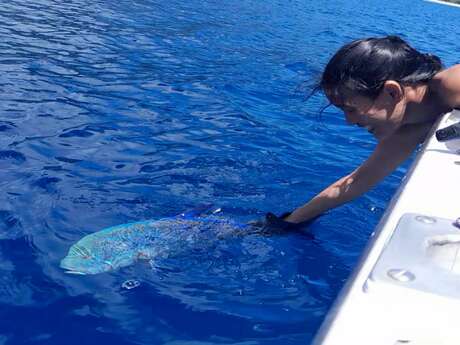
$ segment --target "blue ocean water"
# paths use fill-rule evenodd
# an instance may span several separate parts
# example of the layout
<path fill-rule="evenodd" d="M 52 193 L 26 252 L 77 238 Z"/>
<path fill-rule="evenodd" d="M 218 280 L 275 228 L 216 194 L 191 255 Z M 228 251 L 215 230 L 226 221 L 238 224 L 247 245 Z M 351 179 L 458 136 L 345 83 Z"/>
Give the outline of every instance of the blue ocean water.
<path fill-rule="evenodd" d="M 329 57 L 345 42 L 365 36 L 400 34 L 420 50 L 439 55 L 448 66 L 459 61 L 458 26 L 460 9 L 421 1 L 254 1 L 68 0 L 7 0 L 0 6 L 0 199 L 0 344 L 309 344 L 407 169 L 408 162 L 366 195 L 321 217 L 310 229 L 315 238 L 299 234 L 283 236 L 256 236 L 216 241 L 214 245 L 152 264 L 140 264 L 111 273 L 89 276 L 67 276 L 58 266 L 70 246 L 83 236 L 109 226 L 127 222 L 173 215 L 200 204 L 211 203 L 221 206 L 227 216 L 242 221 L 260 218 L 267 211 L 278 213 L 296 208 L 337 178 L 351 171 L 370 153 L 375 143 L 369 134 L 346 125 L 338 109 L 328 108 L 320 118 L 317 111 L 326 103 L 321 94 L 304 101 L 309 87 L 315 82 Z"/>

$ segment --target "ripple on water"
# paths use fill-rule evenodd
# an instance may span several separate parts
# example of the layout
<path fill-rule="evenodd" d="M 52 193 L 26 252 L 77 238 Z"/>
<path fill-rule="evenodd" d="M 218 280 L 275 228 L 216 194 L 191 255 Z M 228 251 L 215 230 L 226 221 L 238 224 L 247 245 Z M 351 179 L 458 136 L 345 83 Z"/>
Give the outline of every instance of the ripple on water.
<path fill-rule="evenodd" d="M 89 137 L 93 135 L 94 134 L 90 131 L 86 130 L 74 129 L 59 135 L 59 137 L 65 138 L 80 137 L 84 138 L 85 137 Z"/>
<path fill-rule="evenodd" d="M 52 177 L 46 176 L 38 179 L 32 183 L 32 186 L 38 187 L 42 189 L 47 191 L 51 191 L 55 186 L 55 184 L 61 181 L 61 179 L 56 177 Z"/>
<path fill-rule="evenodd" d="M 21 222 L 12 211 L 6 210 L 0 210 L 0 240 L 5 239 L 15 239 L 23 234 L 23 230 Z"/>
<path fill-rule="evenodd" d="M 25 162 L 26 160 L 26 156 L 21 153 L 17 151 L 11 150 L 2 150 L 4 151 L 0 151 L 0 160 L 3 161 L 7 161 L 11 162 L 15 164 L 21 164 Z"/>
<path fill-rule="evenodd" d="M 66 157 L 58 156 L 60 157 L 55 157 L 56 160 L 66 163 L 77 163 L 83 161 L 79 159 L 77 159 Z"/>
<path fill-rule="evenodd" d="M 9 272 L 0 270 L 0 303 L 5 305 L 9 305 L 24 306 L 29 305 L 34 302 L 33 297 L 33 292 L 26 282 L 21 282 L 16 279 L 13 272 Z"/>
<path fill-rule="evenodd" d="M 298 274 L 297 269 L 301 259 L 301 253 L 293 253 L 287 257 L 279 247 L 284 240 L 278 238 L 274 240 L 257 236 L 250 236 L 240 239 L 221 240 L 201 248 L 193 247 L 186 255 L 155 260 L 151 262 L 154 276 L 146 279 L 161 293 L 179 300 L 195 310 L 216 312 L 258 322 L 253 331 L 260 333 L 272 333 L 268 324 L 300 325 L 311 318 L 310 310 L 321 308 L 322 300 L 317 298 L 317 288 L 328 290 L 329 286 L 308 286 Z"/>
<path fill-rule="evenodd" d="M 3 132 L 11 130 L 15 128 L 16 128 L 16 126 L 13 122 L 5 121 L 0 121 L 0 132 Z"/>
<path fill-rule="evenodd" d="M 33 293 L 31 289 L 28 285 L 28 281 L 22 281 L 17 277 L 15 275 L 15 265 L 9 260 L 4 257 L 2 253 L 0 253 L 0 304 L 9 305 L 27 305 L 34 301 L 32 298 Z"/>

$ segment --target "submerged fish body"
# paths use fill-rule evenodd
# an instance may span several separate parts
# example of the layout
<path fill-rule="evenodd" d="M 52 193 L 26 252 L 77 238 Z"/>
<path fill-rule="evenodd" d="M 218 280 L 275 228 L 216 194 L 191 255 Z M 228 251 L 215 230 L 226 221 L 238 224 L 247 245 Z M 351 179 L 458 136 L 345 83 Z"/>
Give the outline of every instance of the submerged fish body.
<path fill-rule="evenodd" d="M 205 245 L 217 239 L 238 234 L 245 230 L 246 225 L 240 224 L 224 218 L 215 216 L 198 217 L 180 215 L 182 216 L 119 225 L 102 230 L 84 237 L 71 247 L 66 257 L 61 261 L 60 266 L 69 273 L 76 274 L 96 274 L 128 266 L 140 259 L 152 260 L 158 257 L 166 257 L 178 255 L 191 245 Z"/>

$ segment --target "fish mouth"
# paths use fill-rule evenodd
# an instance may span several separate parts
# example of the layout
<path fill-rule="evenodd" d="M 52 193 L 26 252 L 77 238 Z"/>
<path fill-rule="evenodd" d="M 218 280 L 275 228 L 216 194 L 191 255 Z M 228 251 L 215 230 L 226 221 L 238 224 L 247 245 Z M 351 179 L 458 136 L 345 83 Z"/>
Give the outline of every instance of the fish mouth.
<path fill-rule="evenodd" d="M 66 274 L 81 275 L 86 275 L 86 273 L 78 271 L 72 270 L 66 270 L 65 272 Z"/>
<path fill-rule="evenodd" d="M 66 274 L 81 275 L 85 275 L 88 273 L 86 273 L 81 270 L 75 269 L 73 265 L 71 265 L 67 264 L 64 260 L 62 261 L 61 262 L 60 267 L 63 269 Z"/>

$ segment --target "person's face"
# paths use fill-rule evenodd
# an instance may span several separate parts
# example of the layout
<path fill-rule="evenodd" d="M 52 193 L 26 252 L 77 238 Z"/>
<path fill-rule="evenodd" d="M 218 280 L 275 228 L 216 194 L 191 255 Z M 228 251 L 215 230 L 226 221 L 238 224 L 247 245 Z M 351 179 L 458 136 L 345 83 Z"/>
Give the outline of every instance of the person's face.
<path fill-rule="evenodd" d="M 384 139 L 396 131 L 401 125 L 405 107 L 402 99 L 391 94 L 392 91 L 384 88 L 375 99 L 359 95 L 354 95 L 347 91 L 343 96 L 343 101 L 339 103 L 335 103 L 331 100 L 333 104 L 343 110 L 347 122 L 353 125 L 366 128 L 378 140 Z"/>

